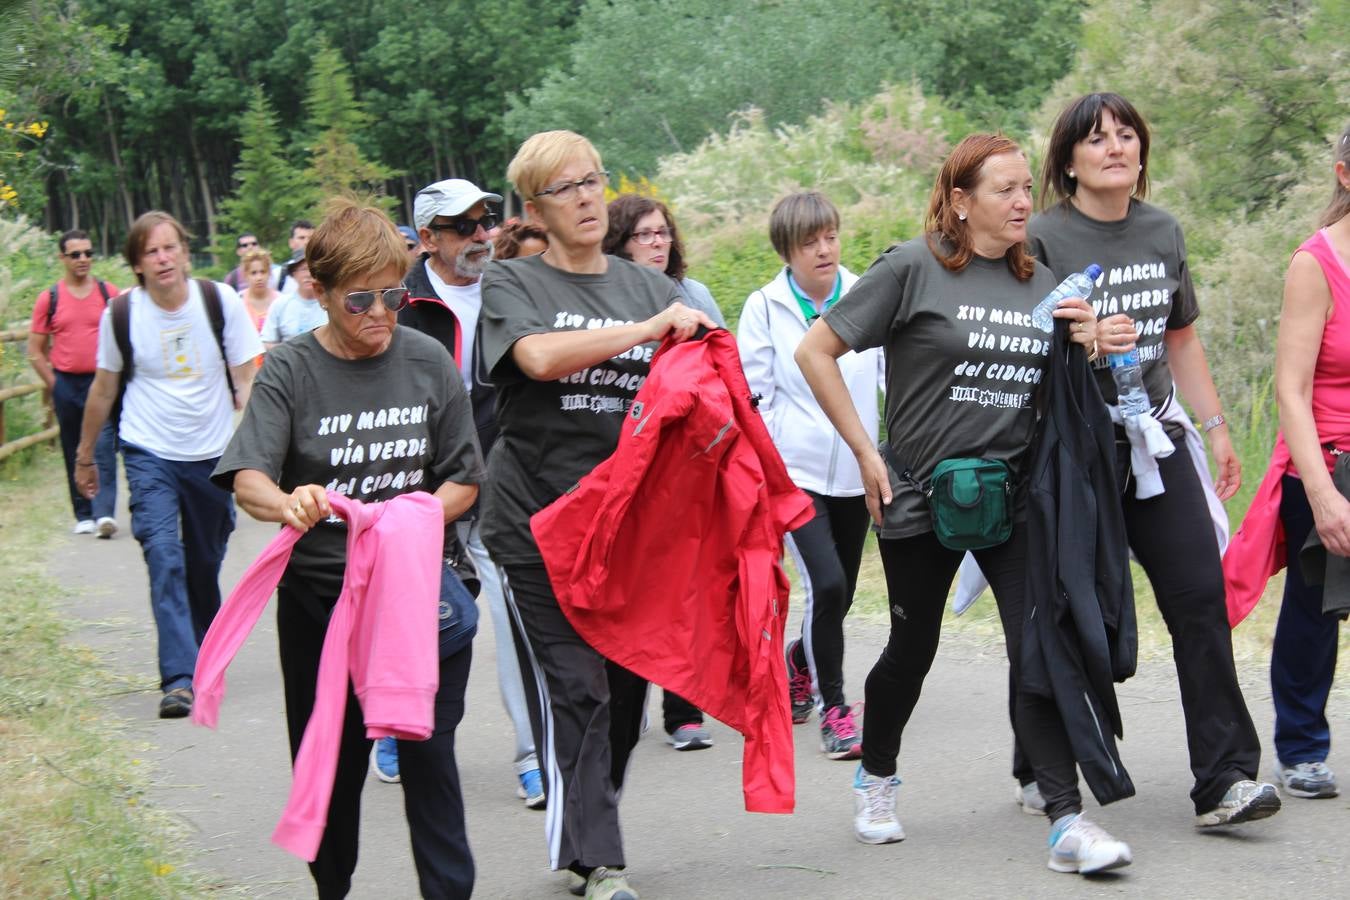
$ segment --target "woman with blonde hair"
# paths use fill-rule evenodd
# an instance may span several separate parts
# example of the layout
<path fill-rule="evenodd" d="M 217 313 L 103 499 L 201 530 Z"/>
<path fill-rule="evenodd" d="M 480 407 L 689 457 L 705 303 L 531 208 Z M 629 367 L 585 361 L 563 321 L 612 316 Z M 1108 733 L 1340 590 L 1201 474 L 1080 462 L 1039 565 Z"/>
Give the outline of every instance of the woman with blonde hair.
<path fill-rule="evenodd" d="M 272 261 L 270 252 L 264 248 L 254 248 L 247 251 L 241 259 L 240 269 L 243 275 L 245 287 L 240 293 L 251 320 L 257 330 L 261 332 L 268 313 L 274 301 L 280 296 L 279 292 L 270 286 L 269 280 L 271 275 Z M 261 365 L 261 356 L 258 361 Z"/>
<path fill-rule="evenodd" d="M 503 571 L 508 603 L 525 636 L 527 679 L 540 686 L 532 711 L 547 793 L 546 830 L 552 868 L 566 868 L 585 879 L 585 896 L 591 900 L 634 900 L 638 895 L 627 882 L 617 803 L 629 754 L 640 733 L 646 682 L 606 660 L 577 634 L 560 608 L 529 525 L 530 517 L 556 499 L 614 451 L 624 419 L 648 368 L 654 343 L 670 336 L 681 341 L 714 322 L 682 303 L 675 282 L 656 271 L 603 253 L 608 218 L 603 193 L 608 176 L 593 145 L 578 133 L 555 131 L 533 135 L 520 148 L 507 171 L 531 219 L 548 230 L 548 247 L 542 254 L 494 263 L 482 277 L 481 360 L 497 388 L 500 436 L 491 455 L 484 494 L 482 534 L 488 549 Z"/>

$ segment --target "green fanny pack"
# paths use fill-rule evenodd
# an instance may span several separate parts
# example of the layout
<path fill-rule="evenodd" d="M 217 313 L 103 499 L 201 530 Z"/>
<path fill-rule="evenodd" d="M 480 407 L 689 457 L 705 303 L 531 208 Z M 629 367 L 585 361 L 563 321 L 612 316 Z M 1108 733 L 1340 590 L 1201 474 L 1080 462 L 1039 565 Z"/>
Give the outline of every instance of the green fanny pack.
<path fill-rule="evenodd" d="M 882 444 L 883 454 L 902 479 L 925 496 L 929 505 L 936 537 L 943 546 L 957 551 L 978 550 L 999 545 L 1010 538 L 1012 527 L 1013 486 L 1010 470 L 1004 462 L 977 458 L 952 458 L 939 461 L 926 486 L 916 480 L 908 467 L 899 464 L 888 444 Z"/>

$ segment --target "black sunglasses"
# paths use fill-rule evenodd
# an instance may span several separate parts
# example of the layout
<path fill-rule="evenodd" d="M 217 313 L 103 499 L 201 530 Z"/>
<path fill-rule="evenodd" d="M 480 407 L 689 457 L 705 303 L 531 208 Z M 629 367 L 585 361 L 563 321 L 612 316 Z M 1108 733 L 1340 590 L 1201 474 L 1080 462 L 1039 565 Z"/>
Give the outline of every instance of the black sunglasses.
<path fill-rule="evenodd" d="M 479 219 L 463 218 L 458 218 L 449 222 L 439 223 L 432 223 L 427 226 L 431 231 L 439 231 L 452 230 L 461 237 L 469 237 L 475 234 L 480 225 L 486 232 L 497 225 L 497 215 L 489 213 Z"/>
<path fill-rule="evenodd" d="M 371 309 L 377 297 L 381 299 L 387 311 L 395 313 L 407 305 L 410 293 L 406 287 L 400 287 L 350 292 L 345 295 L 343 301 L 346 311 L 354 315 L 363 315 Z"/>
<path fill-rule="evenodd" d="M 64 255 L 69 258 L 79 260 L 77 259 L 85 258 L 92 259 L 95 253 L 91 250 L 75 250 L 66 252 Z"/>

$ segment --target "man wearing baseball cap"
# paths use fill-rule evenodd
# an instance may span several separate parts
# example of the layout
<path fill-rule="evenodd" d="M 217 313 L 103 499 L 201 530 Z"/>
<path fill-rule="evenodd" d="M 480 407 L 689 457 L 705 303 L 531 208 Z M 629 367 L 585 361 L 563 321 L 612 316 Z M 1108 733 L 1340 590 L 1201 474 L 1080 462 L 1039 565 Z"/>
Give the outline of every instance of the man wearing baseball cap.
<path fill-rule="evenodd" d="M 472 402 L 480 443 L 486 456 L 496 435 L 494 393 L 490 384 L 474 377 L 475 336 L 481 304 L 480 279 L 494 252 L 489 233 L 498 219 L 490 205 L 502 202 L 500 194 L 488 192 L 463 179 L 447 179 L 419 190 L 414 202 L 414 220 L 422 251 L 405 278 L 411 301 L 399 312 L 398 323 L 419 330 L 441 341 L 457 363 Z M 545 800 L 515 644 L 498 573 L 481 540 L 476 506 L 458 524 L 459 536 L 474 562 L 493 622 L 500 690 L 516 732 L 515 769 L 519 784 L 518 794 L 530 808 L 542 808 Z M 372 753 L 372 765 L 380 780 L 397 780 L 396 745 L 378 740 Z"/>

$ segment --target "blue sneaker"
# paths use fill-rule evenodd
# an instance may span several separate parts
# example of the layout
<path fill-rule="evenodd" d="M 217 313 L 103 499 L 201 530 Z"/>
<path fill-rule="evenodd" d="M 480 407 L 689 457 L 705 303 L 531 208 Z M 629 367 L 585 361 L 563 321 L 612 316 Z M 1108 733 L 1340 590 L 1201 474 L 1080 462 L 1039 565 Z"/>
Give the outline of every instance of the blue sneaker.
<path fill-rule="evenodd" d="M 374 743 L 371 754 L 371 769 L 379 780 L 386 783 L 400 783 L 400 779 L 397 742 L 394 737 L 378 738 Z"/>
<path fill-rule="evenodd" d="M 544 792 L 540 770 L 536 768 L 518 775 L 519 783 L 517 790 L 517 796 L 523 799 L 527 808 L 534 809 L 542 809 L 546 803 L 546 797 Z"/>

